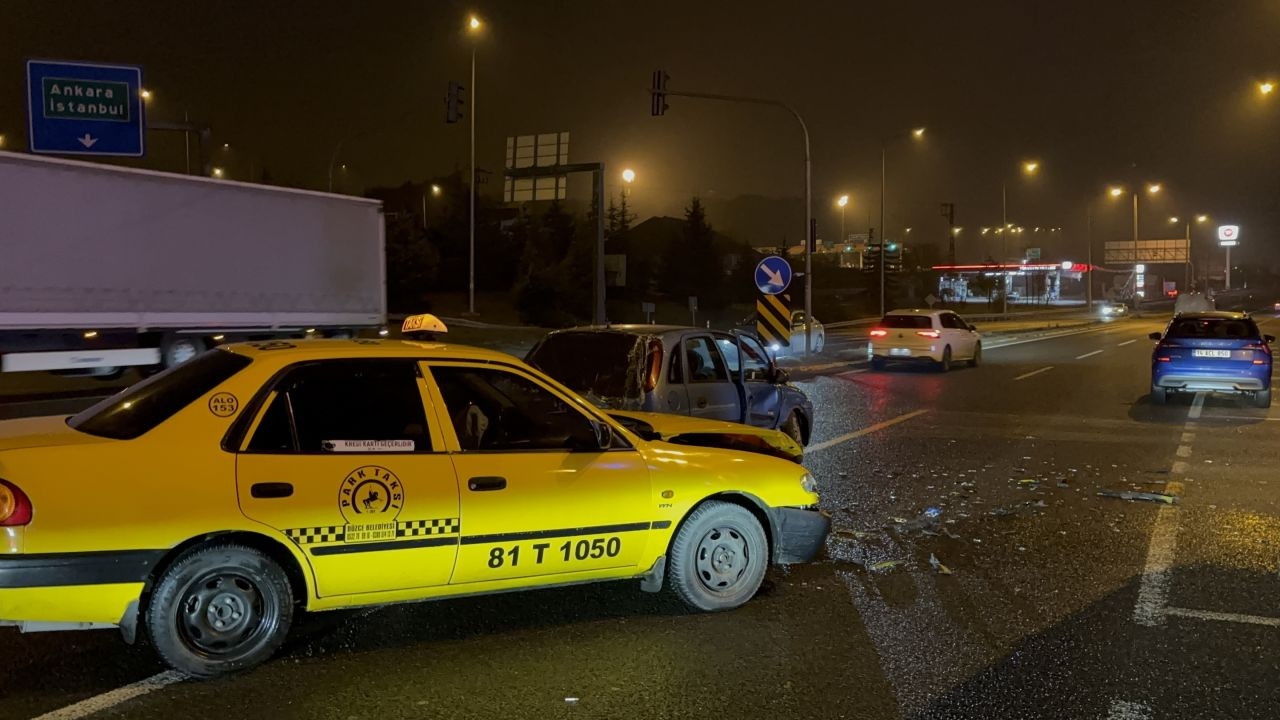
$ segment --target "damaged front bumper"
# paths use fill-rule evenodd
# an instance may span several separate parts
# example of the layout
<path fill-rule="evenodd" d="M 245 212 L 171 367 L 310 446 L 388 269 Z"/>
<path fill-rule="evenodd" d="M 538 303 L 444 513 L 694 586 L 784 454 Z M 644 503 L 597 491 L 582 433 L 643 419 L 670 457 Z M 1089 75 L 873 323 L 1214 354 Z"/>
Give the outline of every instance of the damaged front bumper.
<path fill-rule="evenodd" d="M 770 518 L 773 531 L 773 561 L 777 564 L 803 563 L 812 560 L 823 547 L 830 530 L 830 517 L 816 509 L 783 507 L 769 509 Z"/>

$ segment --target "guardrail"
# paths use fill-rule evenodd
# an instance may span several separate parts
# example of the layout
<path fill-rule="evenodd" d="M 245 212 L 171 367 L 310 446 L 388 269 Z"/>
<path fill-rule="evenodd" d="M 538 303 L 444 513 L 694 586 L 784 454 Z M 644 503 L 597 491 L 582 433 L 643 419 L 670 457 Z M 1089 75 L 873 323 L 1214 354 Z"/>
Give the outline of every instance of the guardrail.
<path fill-rule="evenodd" d="M 1082 305 L 1068 307 L 1029 311 L 991 314 L 973 314 L 961 313 L 962 317 L 971 323 L 984 322 L 993 322 L 1013 320 L 1034 320 L 1072 314 L 1089 314 L 1086 308 Z M 824 323 L 824 327 L 830 328 L 855 327 L 876 324 L 882 316 L 875 316 L 844 321 Z"/>

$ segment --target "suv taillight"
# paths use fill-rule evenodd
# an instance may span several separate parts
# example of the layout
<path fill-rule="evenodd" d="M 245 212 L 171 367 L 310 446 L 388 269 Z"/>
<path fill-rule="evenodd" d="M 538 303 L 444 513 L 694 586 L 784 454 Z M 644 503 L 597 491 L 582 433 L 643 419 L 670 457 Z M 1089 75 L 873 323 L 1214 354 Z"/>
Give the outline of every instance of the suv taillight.
<path fill-rule="evenodd" d="M 32 520 L 32 507 L 29 499 L 21 489 L 6 481 L 0 479 L 0 527 L 25 526 Z"/>
<path fill-rule="evenodd" d="M 884 329 L 877 328 L 869 331 L 869 337 L 883 337 L 887 336 L 888 332 Z"/>

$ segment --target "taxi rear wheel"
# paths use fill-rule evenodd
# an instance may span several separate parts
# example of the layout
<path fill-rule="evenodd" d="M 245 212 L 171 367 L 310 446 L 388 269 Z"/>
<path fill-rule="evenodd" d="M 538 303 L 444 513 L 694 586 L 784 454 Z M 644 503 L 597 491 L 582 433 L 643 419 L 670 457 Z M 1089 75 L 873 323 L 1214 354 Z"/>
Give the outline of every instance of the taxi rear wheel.
<path fill-rule="evenodd" d="M 212 677 L 252 667 L 268 659 L 283 642 L 293 619 L 293 597 L 286 574 L 280 566 L 260 551 L 239 545 L 213 545 L 192 551 L 168 568 L 157 583 L 147 610 L 147 627 L 152 643 L 164 661 L 177 670 L 198 677 Z"/>
<path fill-rule="evenodd" d="M 678 598 L 690 608 L 702 611 L 720 611 L 736 608 L 751 599 L 760 587 L 767 569 L 769 548 L 765 532 L 754 515 L 740 506 L 720 501 L 708 501 L 694 510 L 681 525 L 672 543 L 668 573 L 669 586 Z"/>

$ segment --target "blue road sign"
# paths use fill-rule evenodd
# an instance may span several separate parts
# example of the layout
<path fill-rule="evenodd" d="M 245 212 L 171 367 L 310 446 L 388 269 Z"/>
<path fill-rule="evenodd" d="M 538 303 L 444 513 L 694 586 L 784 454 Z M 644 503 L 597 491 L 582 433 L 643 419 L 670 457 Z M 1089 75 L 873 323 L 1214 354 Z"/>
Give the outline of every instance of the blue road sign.
<path fill-rule="evenodd" d="M 142 98 L 142 75 L 140 67 L 29 60 L 27 64 L 29 130 L 30 151 L 34 153 L 134 156 L 144 155 L 144 106 Z"/>
<path fill-rule="evenodd" d="M 760 261 L 755 270 L 755 282 L 761 293 L 772 295 L 779 294 L 786 290 L 792 279 L 792 271 L 788 262 L 780 256 L 769 256 Z"/>

